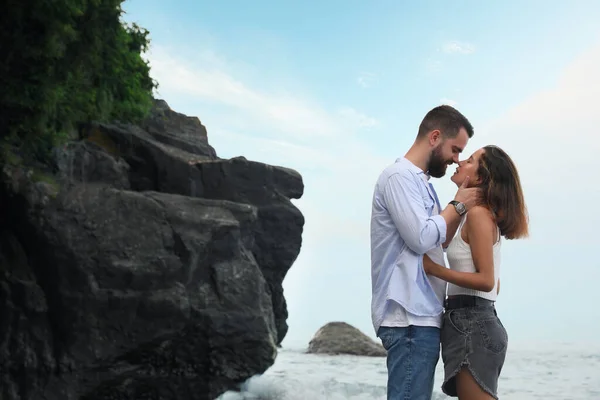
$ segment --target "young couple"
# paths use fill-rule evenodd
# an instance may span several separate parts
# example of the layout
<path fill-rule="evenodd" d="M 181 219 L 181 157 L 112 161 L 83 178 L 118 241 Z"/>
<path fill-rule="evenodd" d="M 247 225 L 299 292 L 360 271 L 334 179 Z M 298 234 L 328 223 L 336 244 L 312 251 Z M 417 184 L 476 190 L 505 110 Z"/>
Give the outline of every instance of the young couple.
<path fill-rule="evenodd" d="M 500 287 L 500 254 L 501 238 L 518 239 L 528 235 L 528 220 L 518 173 L 510 157 L 497 146 L 487 146 L 475 151 L 467 160 L 459 161 L 459 156 L 473 135 L 473 127 L 461 113 L 449 106 L 439 106 L 430 111 L 421 122 L 415 142 L 405 155 L 383 171 L 376 184 L 373 197 L 371 227 L 372 291 L 372 320 L 376 332 L 387 352 L 387 399 L 392 400 L 431 400 L 435 370 L 441 350 L 445 373 L 442 390 L 445 394 L 464 400 L 497 399 L 498 379 L 505 359 L 508 337 L 494 306 Z M 429 179 L 444 177 L 448 165 L 459 164 L 451 180 L 459 187 L 454 200 L 443 208 Z M 445 267 L 444 250 L 450 267 Z"/>

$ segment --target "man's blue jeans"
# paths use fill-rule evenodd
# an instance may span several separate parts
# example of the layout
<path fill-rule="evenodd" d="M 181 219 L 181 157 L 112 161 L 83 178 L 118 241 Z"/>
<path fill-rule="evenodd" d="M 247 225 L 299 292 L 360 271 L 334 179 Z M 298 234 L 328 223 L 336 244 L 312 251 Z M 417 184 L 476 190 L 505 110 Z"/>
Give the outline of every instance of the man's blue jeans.
<path fill-rule="evenodd" d="M 440 329 L 435 327 L 417 326 L 412 325 L 407 327 L 381 327 L 378 331 L 378 336 L 387 352 L 387 367 L 388 371 L 387 394 L 387 400 L 431 400 L 433 390 L 435 370 L 440 355 Z"/>

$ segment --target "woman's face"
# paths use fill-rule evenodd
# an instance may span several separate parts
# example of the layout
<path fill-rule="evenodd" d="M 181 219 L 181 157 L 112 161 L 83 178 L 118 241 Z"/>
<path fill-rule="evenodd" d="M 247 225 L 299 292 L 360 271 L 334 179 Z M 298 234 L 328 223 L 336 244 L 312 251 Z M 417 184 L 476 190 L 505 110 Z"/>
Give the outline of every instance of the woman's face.
<path fill-rule="evenodd" d="M 467 159 L 459 162 L 455 173 L 451 177 L 451 181 L 455 183 L 458 186 L 460 186 L 468 175 L 469 179 L 470 177 L 468 185 L 470 187 L 476 186 L 479 182 L 479 178 L 477 173 L 479 166 L 479 162 L 482 155 L 484 154 L 485 150 L 484 148 L 481 148 L 476 151 Z"/>

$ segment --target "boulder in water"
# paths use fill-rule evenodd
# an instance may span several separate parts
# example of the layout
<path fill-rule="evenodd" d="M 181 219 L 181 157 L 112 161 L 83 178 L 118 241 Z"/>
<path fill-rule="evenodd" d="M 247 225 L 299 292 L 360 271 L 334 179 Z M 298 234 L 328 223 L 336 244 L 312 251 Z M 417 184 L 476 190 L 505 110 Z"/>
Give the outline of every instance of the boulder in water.
<path fill-rule="evenodd" d="M 319 329 L 309 343 L 308 353 L 319 354 L 328 354 L 335 355 L 344 354 L 366 356 L 385 357 L 387 353 L 383 346 L 373 340 L 365 334 L 356 328 L 344 322 L 330 322 Z"/>

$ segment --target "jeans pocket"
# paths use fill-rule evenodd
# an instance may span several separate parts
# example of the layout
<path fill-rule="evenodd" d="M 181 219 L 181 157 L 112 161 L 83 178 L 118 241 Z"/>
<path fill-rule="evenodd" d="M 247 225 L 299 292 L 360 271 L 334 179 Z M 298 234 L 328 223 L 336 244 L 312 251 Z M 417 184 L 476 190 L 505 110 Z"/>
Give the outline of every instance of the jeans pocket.
<path fill-rule="evenodd" d="M 444 323 L 448 323 L 450 327 L 451 327 L 459 333 L 463 335 L 467 335 L 468 327 L 468 323 L 462 314 L 455 312 L 458 310 L 451 310 L 446 313 L 444 320 Z"/>
<path fill-rule="evenodd" d="M 390 328 L 384 327 L 380 327 L 378 332 L 378 336 L 380 339 L 385 350 L 388 351 L 390 347 L 391 347 L 393 343 L 392 342 L 394 338 L 393 336 L 393 332 Z"/>
<path fill-rule="evenodd" d="M 508 339 L 506 331 L 504 327 L 498 318 L 494 318 L 492 319 L 478 320 L 477 322 L 483 341 L 483 346 L 492 353 L 499 354 L 506 350 L 508 342 Z"/>

